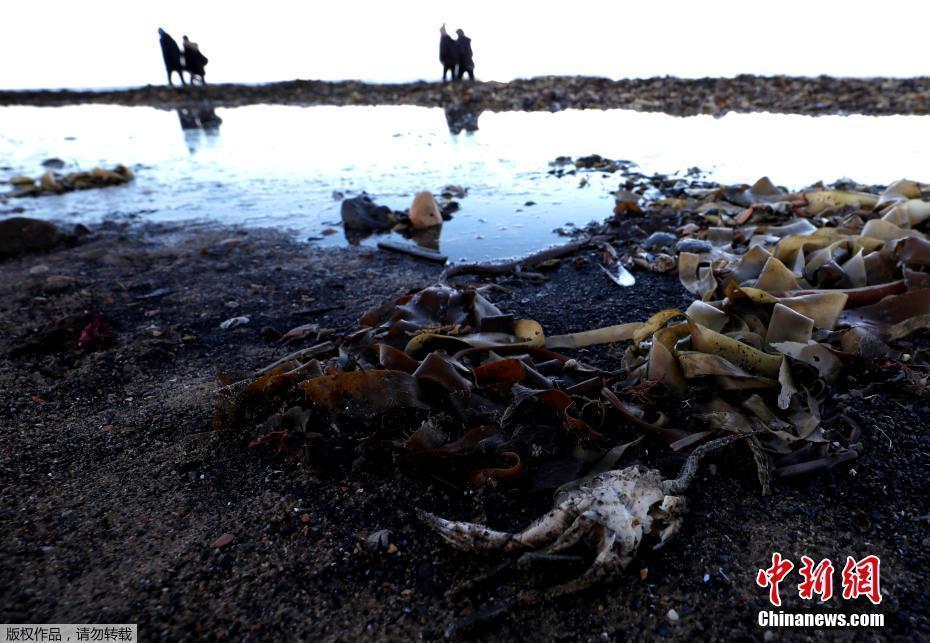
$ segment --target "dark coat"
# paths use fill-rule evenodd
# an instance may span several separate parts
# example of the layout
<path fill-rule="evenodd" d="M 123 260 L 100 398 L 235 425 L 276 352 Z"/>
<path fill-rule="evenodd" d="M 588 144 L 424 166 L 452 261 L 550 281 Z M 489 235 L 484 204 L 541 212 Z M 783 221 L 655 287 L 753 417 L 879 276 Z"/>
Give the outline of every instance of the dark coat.
<path fill-rule="evenodd" d="M 184 50 L 185 68 L 191 74 L 201 76 L 205 76 L 205 69 L 208 59 L 202 54 L 198 48 L 185 46 Z"/>
<path fill-rule="evenodd" d="M 163 33 L 160 37 L 160 44 L 166 69 L 169 71 L 176 71 L 180 72 L 183 68 L 181 62 L 181 51 L 176 41 L 168 33 Z"/>
<path fill-rule="evenodd" d="M 454 39 L 447 35 L 443 35 L 440 40 L 439 53 L 439 60 L 445 68 L 454 67 L 457 63 L 457 50 Z"/>
<path fill-rule="evenodd" d="M 474 66 L 473 55 L 471 45 L 471 39 L 463 35 L 459 35 L 455 42 L 459 66 L 461 70 L 474 70 Z"/>

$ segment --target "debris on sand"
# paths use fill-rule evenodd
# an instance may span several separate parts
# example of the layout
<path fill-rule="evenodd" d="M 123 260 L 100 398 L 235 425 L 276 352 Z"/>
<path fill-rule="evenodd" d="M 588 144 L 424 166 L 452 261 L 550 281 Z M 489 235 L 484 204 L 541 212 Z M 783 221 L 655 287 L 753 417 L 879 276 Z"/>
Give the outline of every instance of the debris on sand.
<path fill-rule="evenodd" d="M 133 172 L 127 167 L 123 165 L 118 165 L 110 170 L 100 167 L 96 167 L 89 171 L 72 172 L 67 174 L 58 173 L 50 169 L 37 179 L 22 176 L 14 177 L 8 181 L 15 187 L 8 196 L 17 197 L 32 197 L 59 194 L 76 190 L 82 190 L 126 184 L 135 178 Z"/>
<path fill-rule="evenodd" d="M 925 233 L 930 215 L 927 185 L 904 180 L 882 189 L 816 186 L 794 193 L 777 187 L 766 179 L 751 186 L 675 186 L 676 195 L 645 198 L 641 215 L 630 212 L 587 230 L 585 237 L 512 263 L 450 266 L 436 284 L 404 295 L 364 314 L 355 329 L 290 354 L 251 375 L 226 384 L 215 393 L 214 429 L 287 458 L 322 466 L 382 465 L 414 468 L 455 484 L 516 487 L 556 495 L 556 509 L 535 525 L 548 536 L 532 542 L 552 555 L 597 526 L 601 538 L 598 560 L 628 561 L 639 546 L 619 524 L 589 513 L 581 506 L 599 493 L 626 507 L 634 490 L 666 488 L 659 474 L 617 465 L 629 445 L 643 439 L 666 451 L 691 452 L 694 459 L 722 439 L 736 441 L 727 459 L 753 465 L 763 494 L 771 493 L 778 478 L 828 470 L 859 455 L 861 428 L 829 402 L 832 395 L 855 388 L 858 374 L 871 365 L 926 392 L 915 350 L 902 350 L 911 335 L 930 328 L 930 242 Z M 588 251 L 608 265 L 642 257 L 646 246 L 625 234 L 635 220 L 640 240 L 647 238 L 649 223 L 674 222 L 675 235 L 652 235 L 648 252 L 679 245 L 681 237 L 704 243 L 664 253 L 695 300 L 687 307 L 660 310 L 647 319 L 552 336 L 535 320 L 517 318 L 491 303 L 489 288 L 453 285 L 452 278 L 468 274 L 524 276 L 557 258 Z M 426 521 L 462 547 L 513 547 L 536 529 L 515 535 L 429 516 Z M 566 351 L 628 341 L 623 357 L 607 369 L 592 366 Z M 605 578 L 620 562 L 549 593 L 520 595 L 507 605 L 527 603 Z M 643 505 L 664 510 L 668 492 Z M 651 534 L 648 520 L 639 520 L 637 535 Z M 624 258 L 612 244 L 627 243 Z"/>
<path fill-rule="evenodd" d="M 224 330 L 230 330 L 250 323 L 250 318 L 247 316 L 237 316 L 228 319 L 222 322 L 219 327 Z"/>

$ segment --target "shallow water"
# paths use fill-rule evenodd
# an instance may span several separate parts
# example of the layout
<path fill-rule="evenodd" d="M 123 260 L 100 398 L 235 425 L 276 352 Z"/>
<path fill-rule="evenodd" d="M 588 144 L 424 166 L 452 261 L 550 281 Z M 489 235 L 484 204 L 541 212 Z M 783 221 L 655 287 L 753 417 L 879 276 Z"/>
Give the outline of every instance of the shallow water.
<path fill-rule="evenodd" d="M 790 188 L 847 177 L 868 183 L 887 183 L 902 177 L 922 179 L 930 154 L 918 144 L 930 135 L 930 116 L 805 116 L 760 114 L 681 117 L 621 110 L 571 110 L 555 113 L 481 113 L 476 132 L 451 133 L 442 109 L 415 107 L 328 107 L 257 106 L 215 110 L 223 123 L 214 129 L 182 129 L 178 113 L 150 108 L 88 105 L 58 108 L 0 107 L 0 176 L 42 174 L 41 160 L 57 156 L 69 164 L 64 171 L 124 163 L 136 169 L 136 180 L 127 186 L 12 201 L 0 211 L 15 205 L 26 207 L 25 215 L 77 223 L 126 218 L 154 221 L 206 220 L 226 224 L 287 227 L 321 245 L 345 244 L 335 191 L 350 195 L 365 190 L 392 209 L 406 209 L 415 191 L 455 184 L 470 189 L 454 219 L 443 227 L 439 248 L 453 260 L 482 260 L 521 255 L 559 241 L 553 230 L 568 223 L 580 225 L 609 216 L 620 175 L 589 174 L 590 186 L 580 189 L 578 176 L 557 177 L 547 174 L 550 162 L 559 155 L 577 156 L 594 153 L 635 162 L 644 174 L 681 172 L 695 165 L 720 182 L 752 182 L 764 174 Z M 368 237 L 362 244 L 375 244 L 378 237 Z"/>

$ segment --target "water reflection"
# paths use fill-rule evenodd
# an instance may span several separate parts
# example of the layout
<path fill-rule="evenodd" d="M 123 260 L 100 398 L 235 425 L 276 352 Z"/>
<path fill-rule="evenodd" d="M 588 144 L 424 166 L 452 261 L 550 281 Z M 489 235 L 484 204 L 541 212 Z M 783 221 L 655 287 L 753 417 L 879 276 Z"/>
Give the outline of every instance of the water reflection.
<path fill-rule="evenodd" d="M 450 133 L 454 134 L 458 134 L 463 131 L 474 132 L 478 130 L 478 118 L 482 110 L 473 110 L 466 107 L 458 106 L 446 106 L 444 110 L 446 120 Z"/>
<path fill-rule="evenodd" d="M 394 229 L 396 233 L 414 242 L 419 247 L 438 252 L 440 248 L 440 242 L 443 226 L 439 225 L 421 229 L 398 226 Z M 373 229 L 361 230 L 343 226 L 345 240 L 351 245 L 361 245 L 365 239 L 382 237 L 386 232 Z"/>
<path fill-rule="evenodd" d="M 414 230 L 410 233 L 410 237 L 418 246 L 436 251 L 440 250 L 439 242 L 443 226 L 440 225 L 418 230 Z"/>
<path fill-rule="evenodd" d="M 930 137 L 930 116 L 801 116 L 758 113 L 678 118 L 663 114 L 614 110 L 568 110 L 556 113 L 487 112 L 480 115 L 461 108 L 448 109 L 401 106 L 357 107 L 256 106 L 231 109 L 193 109 L 176 113 L 152 108 L 91 105 L 57 108 L 1 107 L 0 180 L 20 174 L 40 176 L 43 160 L 56 156 L 79 169 L 123 163 L 133 168 L 137 179 L 128 186 L 41 198 L 29 203 L 30 216 L 90 223 L 125 213 L 144 212 L 148 221 L 217 220 L 231 225 L 283 227 L 320 245 L 344 245 L 339 200 L 332 193 L 357 195 L 367 190 L 379 204 L 398 212 L 407 209 L 415 193 L 426 189 L 438 195 L 450 184 L 469 188 L 466 196 L 456 198 L 461 207 L 443 227 L 441 241 L 425 236 L 424 244 L 438 243 L 452 260 L 482 261 L 526 254 L 560 240 L 552 230 L 610 217 L 621 176 L 597 172 L 559 177 L 546 174 L 555 157 L 594 154 L 634 161 L 643 174 L 683 171 L 698 165 L 720 182 L 751 182 L 764 175 L 791 189 L 844 177 L 883 185 L 902 177 L 927 180 L 930 152 L 923 142 Z M 351 242 L 373 247 L 382 237 L 349 234 Z M 449 131 L 470 131 L 475 134 L 455 137 Z"/>
<path fill-rule="evenodd" d="M 219 128 L 223 121 L 216 113 L 215 107 L 208 105 L 197 108 L 180 107 L 175 110 L 182 130 L 189 153 L 193 155 L 204 141 L 204 136 L 216 136 L 219 132 Z"/>

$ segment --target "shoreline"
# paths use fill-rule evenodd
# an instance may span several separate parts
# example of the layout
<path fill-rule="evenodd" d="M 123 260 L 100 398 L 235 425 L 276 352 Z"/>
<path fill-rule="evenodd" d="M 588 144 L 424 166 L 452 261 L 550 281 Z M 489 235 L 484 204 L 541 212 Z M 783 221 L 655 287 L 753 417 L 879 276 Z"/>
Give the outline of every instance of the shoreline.
<path fill-rule="evenodd" d="M 256 85 L 223 84 L 178 88 L 152 85 L 115 90 L 0 90 L 0 106 L 38 106 L 47 107 L 86 104 L 105 104 L 170 109 L 195 106 L 230 107 L 263 104 L 306 106 L 331 105 L 403 105 L 497 111 L 560 111 L 566 109 L 627 109 L 684 116 L 707 114 L 718 116 L 728 113 L 768 112 L 813 115 L 844 114 L 887 115 L 930 115 L 930 77 L 908 78 L 854 78 L 767 76 L 742 75 L 732 78 L 709 78 L 689 79 L 670 77 L 612 80 L 603 78 L 555 76 L 500 82 L 443 83 L 422 81 L 391 84 L 344 81 L 293 80 Z"/>

